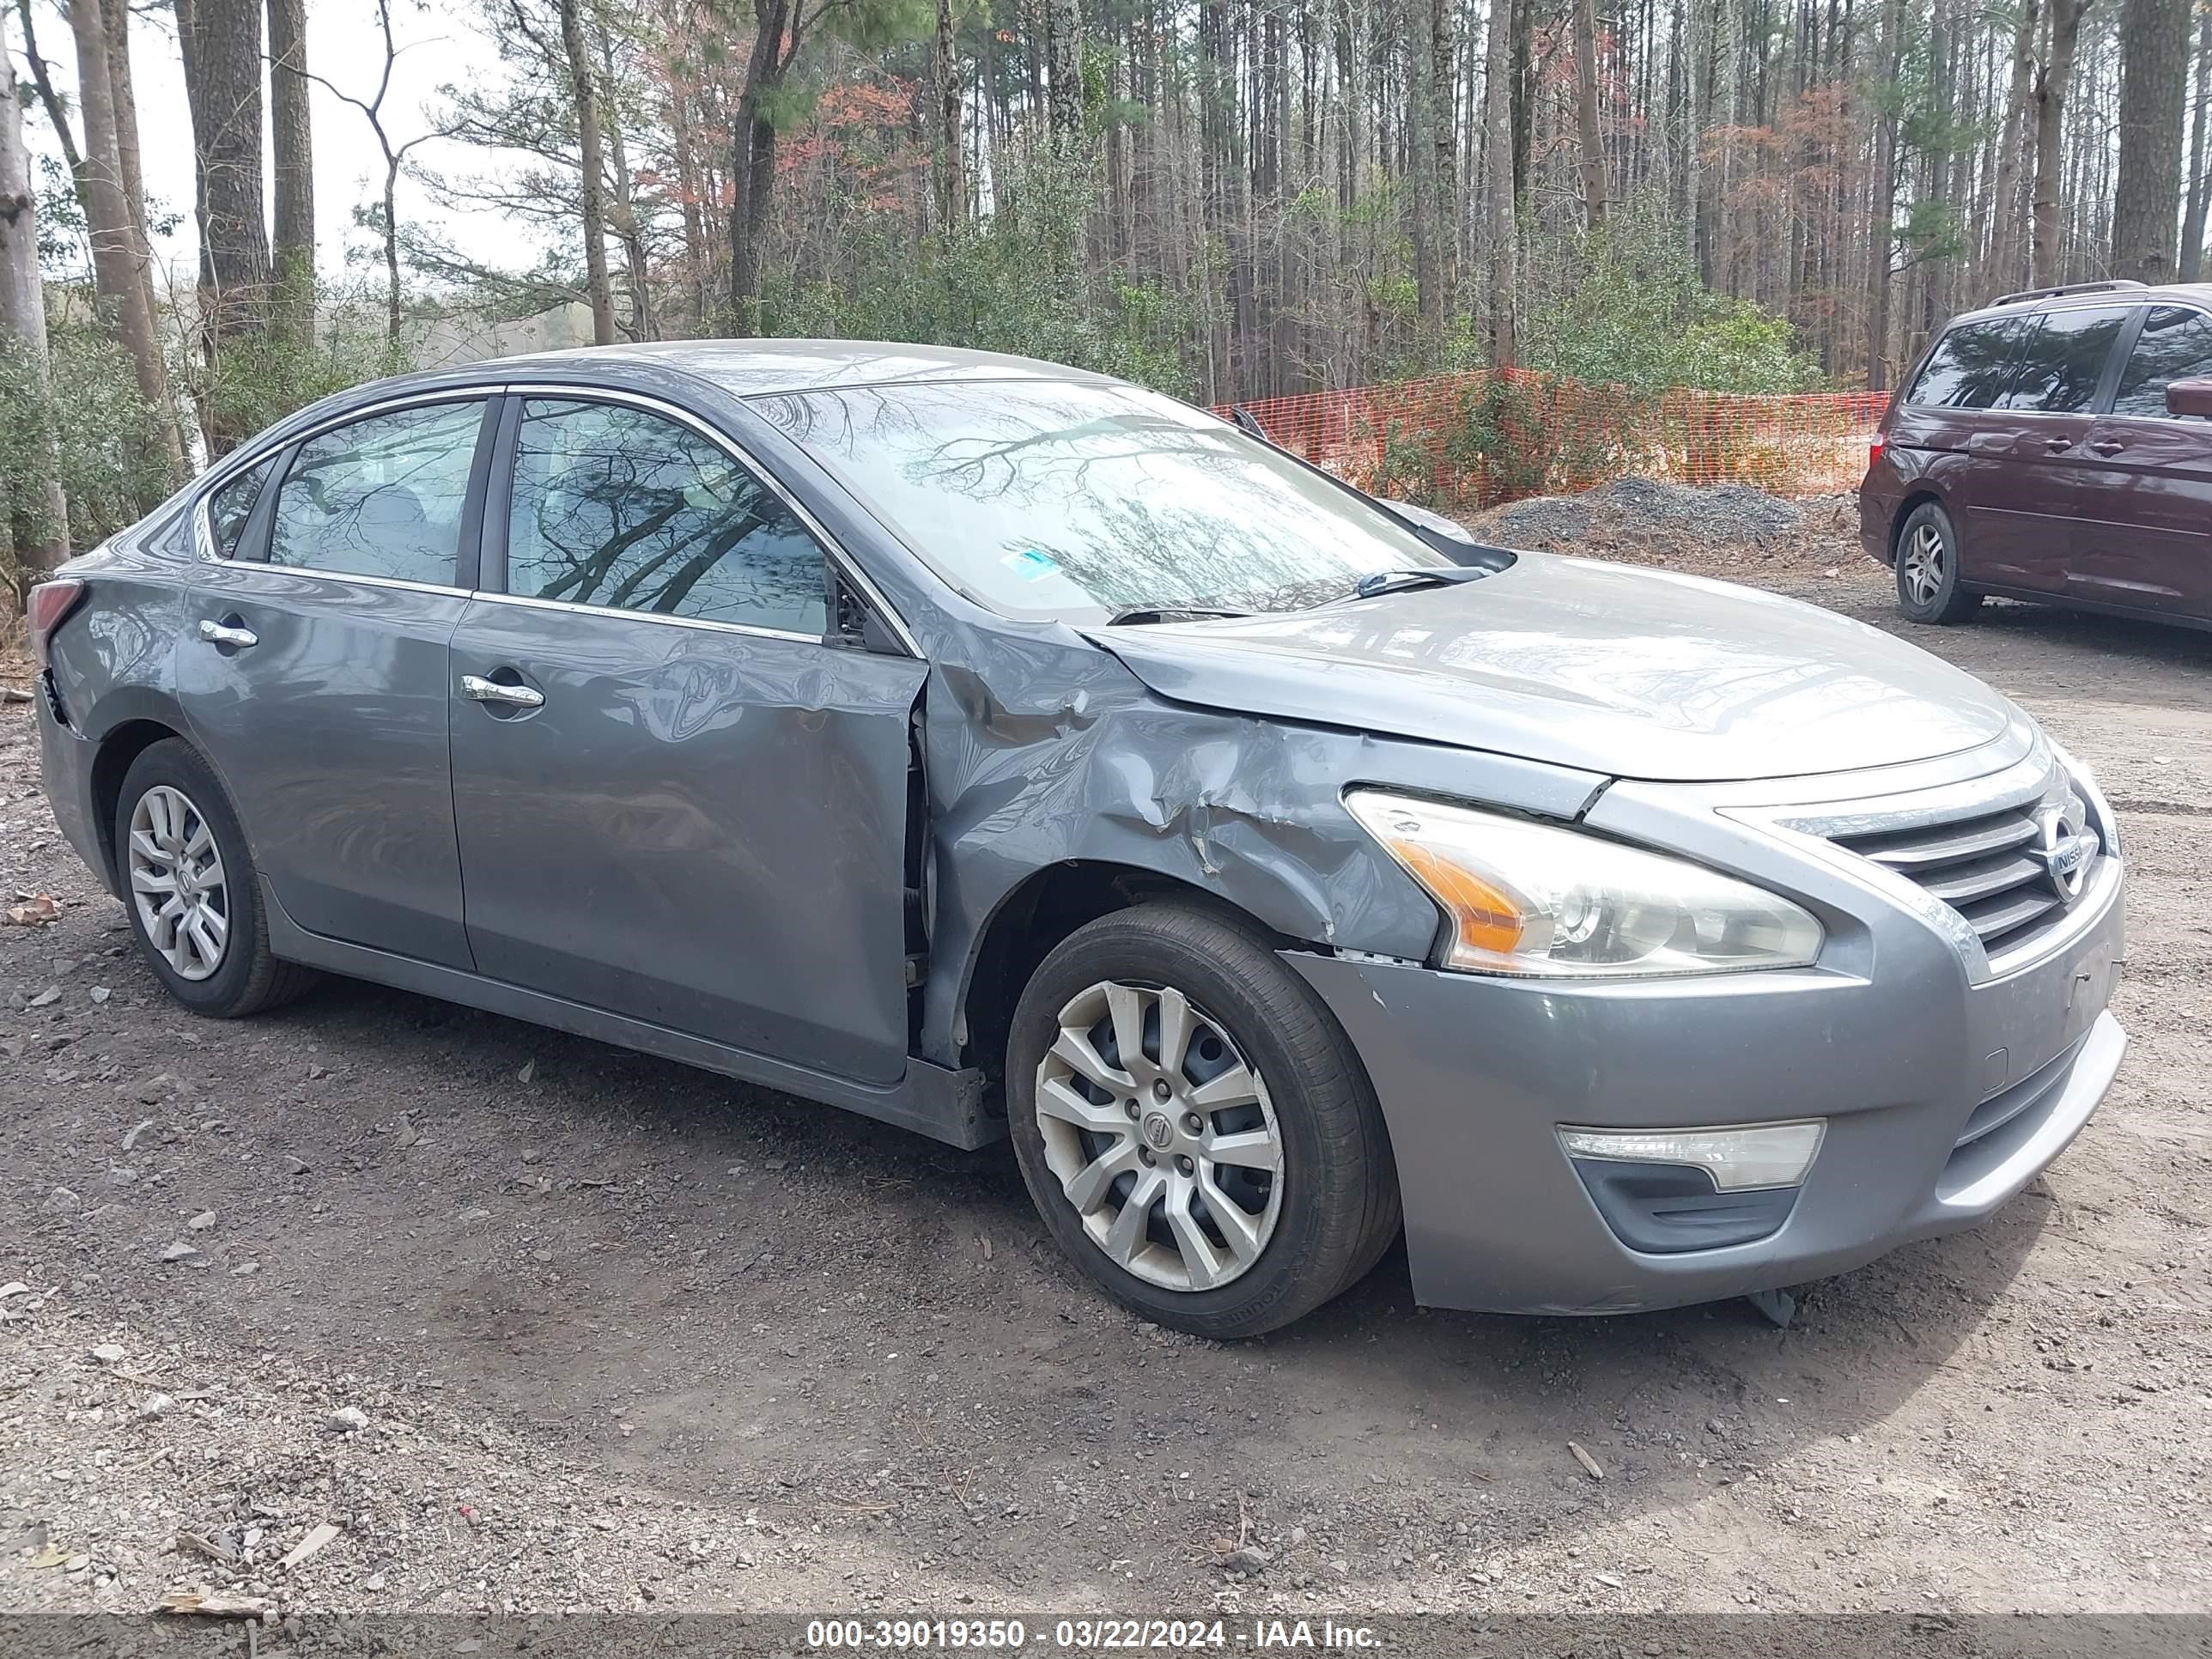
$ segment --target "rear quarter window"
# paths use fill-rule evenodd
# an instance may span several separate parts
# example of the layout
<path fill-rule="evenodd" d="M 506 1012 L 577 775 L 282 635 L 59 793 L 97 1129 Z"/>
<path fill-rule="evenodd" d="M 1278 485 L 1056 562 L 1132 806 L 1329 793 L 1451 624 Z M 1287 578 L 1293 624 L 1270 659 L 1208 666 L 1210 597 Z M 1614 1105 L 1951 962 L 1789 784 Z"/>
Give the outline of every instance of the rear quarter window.
<path fill-rule="evenodd" d="M 1908 405 L 1964 409 L 1987 409 L 1996 405 L 2009 381 L 2019 343 L 2023 332 L 2022 318 L 2012 317 L 1958 325 L 1943 336 L 1912 382 L 1904 400 Z"/>

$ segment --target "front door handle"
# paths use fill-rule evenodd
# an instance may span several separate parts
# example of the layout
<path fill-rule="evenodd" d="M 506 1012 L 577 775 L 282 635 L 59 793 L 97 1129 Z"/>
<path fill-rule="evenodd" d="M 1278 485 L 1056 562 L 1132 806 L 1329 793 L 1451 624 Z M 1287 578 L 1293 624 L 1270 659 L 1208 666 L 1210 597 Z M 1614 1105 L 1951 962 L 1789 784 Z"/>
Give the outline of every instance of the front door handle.
<path fill-rule="evenodd" d="M 203 640 L 218 646 L 241 649 L 253 647 L 258 644 L 258 635 L 251 630 L 242 627 L 229 625 L 212 620 L 202 620 L 199 625 L 199 633 Z"/>
<path fill-rule="evenodd" d="M 2099 454 L 2109 457 L 2120 452 L 2125 446 L 2122 441 L 2112 439 L 2105 439 L 2092 441 L 2087 447 Z"/>
<path fill-rule="evenodd" d="M 540 692 L 526 685 L 508 684 L 474 675 L 463 675 L 459 683 L 463 695 L 471 700 L 520 708 L 537 708 L 543 706 L 544 699 Z"/>

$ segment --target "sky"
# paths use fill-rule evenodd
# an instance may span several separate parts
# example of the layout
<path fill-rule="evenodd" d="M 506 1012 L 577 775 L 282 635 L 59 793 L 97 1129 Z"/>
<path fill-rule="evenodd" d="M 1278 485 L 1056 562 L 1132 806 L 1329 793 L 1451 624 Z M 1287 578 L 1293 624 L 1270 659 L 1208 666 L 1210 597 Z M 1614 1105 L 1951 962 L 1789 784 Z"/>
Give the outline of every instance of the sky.
<path fill-rule="evenodd" d="M 155 255 L 187 282 L 198 265 L 190 115 L 173 23 L 168 14 L 133 12 L 131 57 L 149 221 L 176 217 L 174 230 L 155 238 Z M 348 268 L 347 254 L 373 252 L 376 239 L 354 224 L 354 209 L 380 198 L 385 162 L 365 116 L 321 85 L 311 88 L 319 269 L 327 281 L 356 276 L 381 283 L 380 266 Z M 396 146 L 424 131 L 440 103 L 440 86 L 495 79 L 503 73 L 495 51 L 461 0 L 432 10 L 416 0 L 393 0 L 394 35 L 400 49 L 384 109 L 386 127 Z M 373 98 L 383 64 L 383 46 L 372 0 L 307 0 L 308 69 L 365 100 Z M 439 225 L 446 240 L 479 262 L 520 266 L 533 263 L 538 249 L 520 228 L 495 213 L 475 213 L 457 219 L 435 212 L 422 187 L 403 176 L 398 190 L 401 222 Z M 71 31 L 54 0 L 32 0 L 40 47 L 75 122 L 76 76 Z M 456 175 L 494 173 L 510 163 L 496 153 L 435 138 L 415 149 L 407 159 Z M 42 107 L 34 101 L 25 115 L 26 137 L 34 154 L 61 155 Z M 28 87 L 20 23 L 9 15 L 5 27 L 19 81 Z"/>

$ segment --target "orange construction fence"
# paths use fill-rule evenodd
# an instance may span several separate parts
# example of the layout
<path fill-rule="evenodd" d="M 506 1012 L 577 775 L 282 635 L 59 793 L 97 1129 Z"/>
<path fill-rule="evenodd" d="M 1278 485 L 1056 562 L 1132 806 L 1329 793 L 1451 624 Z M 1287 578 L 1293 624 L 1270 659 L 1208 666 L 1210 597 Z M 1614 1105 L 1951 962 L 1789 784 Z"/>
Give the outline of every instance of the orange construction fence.
<path fill-rule="evenodd" d="M 1737 482 L 1784 495 L 1821 495 L 1855 488 L 1866 467 L 1868 442 L 1889 399 L 1887 392 L 1851 392 L 1784 395 L 1735 395 L 1677 388 L 1656 392 L 1511 369 L 1255 400 L 1242 405 L 1276 443 L 1365 489 L 1468 510 L 1533 495 L 1570 492 L 1628 475 L 1701 485 Z"/>

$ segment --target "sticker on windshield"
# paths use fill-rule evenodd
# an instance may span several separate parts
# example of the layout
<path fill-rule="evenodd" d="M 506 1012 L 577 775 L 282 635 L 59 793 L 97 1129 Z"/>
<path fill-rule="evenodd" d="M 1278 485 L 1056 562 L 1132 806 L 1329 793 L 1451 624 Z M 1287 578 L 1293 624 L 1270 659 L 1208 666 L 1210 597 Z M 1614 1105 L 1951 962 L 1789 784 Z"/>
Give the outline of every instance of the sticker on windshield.
<path fill-rule="evenodd" d="M 1040 550 L 1028 549 L 1006 556 L 1001 562 L 1024 580 L 1035 581 L 1059 573 L 1060 566 L 1052 557 Z"/>

